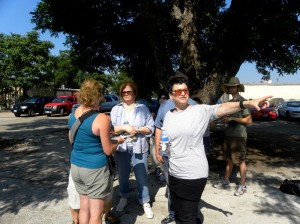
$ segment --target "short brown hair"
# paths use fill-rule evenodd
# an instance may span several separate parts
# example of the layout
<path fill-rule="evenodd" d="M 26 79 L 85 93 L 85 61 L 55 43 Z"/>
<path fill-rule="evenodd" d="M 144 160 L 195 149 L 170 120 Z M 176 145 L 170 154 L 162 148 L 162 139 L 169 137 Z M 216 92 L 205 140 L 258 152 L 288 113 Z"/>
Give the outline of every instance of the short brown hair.
<path fill-rule="evenodd" d="M 119 94 L 122 98 L 122 91 L 127 87 L 125 86 L 130 86 L 132 89 L 135 96 L 136 98 L 138 94 L 137 89 L 137 85 L 132 81 L 127 81 L 123 83 L 122 83 L 119 89 Z"/>
<path fill-rule="evenodd" d="M 104 102 L 103 90 L 103 86 L 99 81 L 95 80 L 85 80 L 81 85 L 79 94 L 78 95 L 78 101 L 86 107 L 94 107 L 97 102 L 99 101 L 99 103 Z"/>

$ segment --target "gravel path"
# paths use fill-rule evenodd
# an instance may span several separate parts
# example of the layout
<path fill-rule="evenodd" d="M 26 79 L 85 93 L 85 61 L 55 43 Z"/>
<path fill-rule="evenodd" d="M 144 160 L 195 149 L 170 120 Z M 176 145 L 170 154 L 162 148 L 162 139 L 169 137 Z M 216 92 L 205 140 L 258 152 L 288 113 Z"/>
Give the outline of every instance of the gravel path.
<path fill-rule="evenodd" d="M 229 224 L 254 224 L 258 223 L 273 224 L 279 223 L 294 224 L 300 223 L 300 197 L 284 194 L 278 190 L 280 183 L 285 179 L 300 179 L 300 170 L 299 157 L 300 143 L 297 139 L 300 135 L 299 130 L 294 132 L 293 139 L 280 137 L 268 134 L 257 134 L 263 125 L 249 127 L 249 135 L 248 192 L 240 197 L 233 196 L 236 181 L 239 176 L 237 172 L 233 172 L 232 182 L 232 188 L 227 190 L 220 190 L 212 187 L 213 183 L 219 178 L 220 172 L 224 167 L 224 163 L 220 158 L 221 129 L 212 134 L 214 141 L 214 153 L 209 157 L 210 169 L 210 175 L 199 206 L 204 223 Z M 35 138 L 24 138 L 13 147 L 8 147 L 7 140 L 0 143 L 0 224 L 20 223 L 25 224 L 37 224 L 46 223 L 61 224 L 72 223 L 69 213 L 66 188 L 68 179 L 70 147 L 67 138 L 67 131 L 66 126 L 62 127 L 49 129 L 47 133 Z M 167 200 L 165 196 L 165 187 L 160 185 L 150 169 L 149 177 L 150 189 L 154 214 L 154 219 L 150 220 L 143 215 L 143 209 L 137 202 L 134 176 L 131 176 L 131 196 L 125 213 L 120 216 L 122 224 L 145 224 L 149 223 L 158 224 L 167 214 Z M 118 203 L 118 181 L 114 181 L 114 204 Z M 271 142 L 268 146 L 264 144 L 266 136 Z M 286 152 L 287 147 L 293 151 L 290 157 Z M 4 115 L 0 113 L 0 119 L 4 119 Z M 287 146 L 282 147 L 279 142 Z M 55 127 L 55 118 L 52 123 Z M 0 135 L 5 132 L 1 129 Z"/>

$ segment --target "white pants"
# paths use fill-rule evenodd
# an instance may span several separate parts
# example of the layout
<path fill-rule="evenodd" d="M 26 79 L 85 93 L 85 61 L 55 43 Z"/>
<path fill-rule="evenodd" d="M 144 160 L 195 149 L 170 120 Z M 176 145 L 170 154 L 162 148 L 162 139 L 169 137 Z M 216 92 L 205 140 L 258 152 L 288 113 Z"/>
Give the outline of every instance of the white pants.
<path fill-rule="evenodd" d="M 69 206 L 73 209 L 80 209 L 80 198 L 78 192 L 77 192 L 71 175 L 71 171 L 69 175 L 69 180 L 67 189 L 68 195 Z"/>

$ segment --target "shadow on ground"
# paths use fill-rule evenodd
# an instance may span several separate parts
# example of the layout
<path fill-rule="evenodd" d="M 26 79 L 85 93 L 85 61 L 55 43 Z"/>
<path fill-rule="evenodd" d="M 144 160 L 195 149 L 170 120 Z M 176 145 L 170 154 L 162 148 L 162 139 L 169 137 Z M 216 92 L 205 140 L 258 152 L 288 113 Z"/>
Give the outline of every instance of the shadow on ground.
<path fill-rule="evenodd" d="M 41 208 L 43 206 L 47 206 L 52 205 L 67 197 L 66 190 L 70 165 L 69 158 L 71 150 L 67 137 L 67 130 L 53 132 L 49 131 L 47 135 L 37 135 L 38 137 L 32 137 L 24 139 L 0 139 L 0 216 L 6 213 L 10 213 L 17 214 L 21 208 L 28 206 Z M 278 189 L 285 177 L 289 179 L 299 179 L 300 175 L 300 142 L 297 136 L 300 136 L 300 128 L 294 130 L 292 134 L 281 129 L 276 131 L 272 129 L 274 123 L 270 122 L 260 122 L 255 124 L 248 129 L 248 161 L 249 173 L 251 176 L 248 181 L 259 185 L 265 197 L 261 197 L 261 192 L 253 193 L 254 197 L 258 198 L 253 214 L 266 214 L 273 216 L 289 215 L 290 223 L 297 223 L 296 217 L 300 212 L 291 204 L 285 203 L 290 198 L 295 196 L 282 193 Z M 222 159 L 223 129 L 218 129 L 212 132 L 213 147 L 214 149 L 208 159 L 210 166 L 210 176 L 214 181 L 223 175 L 225 163 Z M 120 218 L 128 223 L 135 223 L 138 216 L 142 216 L 144 212 L 142 206 L 138 204 L 135 180 L 130 180 L 130 194 L 129 203 L 125 214 L 120 214 Z M 149 174 L 149 184 L 151 199 L 151 203 L 157 204 L 161 203 L 162 208 L 166 209 L 166 201 L 159 197 L 164 197 L 164 195 L 157 195 L 158 191 L 162 186 L 158 184 L 154 176 L 155 175 Z M 221 210 L 217 205 L 208 204 L 205 200 L 201 200 L 200 208 L 206 208 L 218 211 L 226 216 L 232 215 L 230 211 Z M 118 204 L 118 186 L 114 186 L 114 204 Z M 232 175 L 233 182 L 238 183 L 238 171 L 236 168 Z M 21 124 L 11 128 L 26 128 Z M 283 121 L 288 125 L 289 121 Z M 208 185 L 212 184 L 210 179 Z"/>
<path fill-rule="evenodd" d="M 56 202 L 66 197 L 66 192 L 69 170 L 69 157 L 71 148 L 67 143 L 67 130 L 41 137 L 18 140 L 11 140 L 10 143 L 17 143 L 13 146 L 5 145 L 6 146 L 1 145 L 0 156 L 0 187 L 1 191 L 0 198 L 0 206 L 1 204 L 0 216 L 5 213 L 12 213 L 16 214 L 21 208 L 29 205 L 33 207 L 37 207 L 41 205 L 41 202 Z"/>

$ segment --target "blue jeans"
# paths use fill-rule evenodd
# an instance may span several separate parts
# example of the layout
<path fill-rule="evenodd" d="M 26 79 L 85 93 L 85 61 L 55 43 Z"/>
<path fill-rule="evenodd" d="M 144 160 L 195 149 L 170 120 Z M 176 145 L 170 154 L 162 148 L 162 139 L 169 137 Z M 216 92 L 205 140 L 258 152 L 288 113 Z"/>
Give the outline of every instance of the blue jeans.
<path fill-rule="evenodd" d="M 171 201 L 170 193 L 168 185 L 169 185 L 169 157 L 165 155 L 163 155 L 163 161 L 164 159 L 163 167 L 165 175 L 165 177 L 167 185 L 167 190 L 166 188 L 168 195 L 168 206 L 169 216 L 173 218 L 174 220 L 175 218 L 175 211 Z"/>
<path fill-rule="evenodd" d="M 119 175 L 119 192 L 120 196 L 124 198 L 128 198 L 129 194 L 129 179 L 131 168 L 131 163 L 132 163 L 136 181 L 137 185 L 138 195 L 138 200 L 140 204 L 148 203 L 150 200 L 148 184 L 148 152 L 140 154 L 131 153 L 125 152 L 118 152 L 118 151 L 114 154 L 116 155 L 118 171 Z"/>

